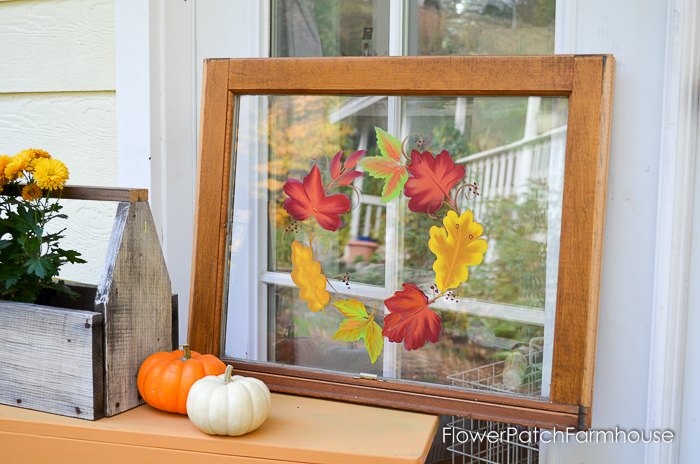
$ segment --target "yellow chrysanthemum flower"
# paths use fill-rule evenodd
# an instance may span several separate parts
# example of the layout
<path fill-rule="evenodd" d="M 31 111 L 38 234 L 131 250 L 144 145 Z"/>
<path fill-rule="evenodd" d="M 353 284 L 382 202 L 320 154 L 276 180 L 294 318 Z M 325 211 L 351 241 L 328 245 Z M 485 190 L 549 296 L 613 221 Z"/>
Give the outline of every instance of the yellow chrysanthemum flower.
<path fill-rule="evenodd" d="M 33 165 L 34 173 L 34 177 L 37 184 L 41 189 L 51 190 L 62 189 L 69 177 L 69 173 L 67 168 L 64 163 L 56 159 L 50 158 L 40 158 L 35 161 Z"/>
<path fill-rule="evenodd" d="M 47 151 L 40 149 L 34 148 L 31 148 L 20 151 L 18 154 L 23 154 L 29 156 L 32 160 L 36 159 L 47 158 L 51 158 L 51 156 Z"/>
<path fill-rule="evenodd" d="M 36 183 L 31 183 L 24 186 L 21 192 L 22 198 L 27 201 L 32 201 L 41 198 L 42 194 L 41 190 Z"/>
<path fill-rule="evenodd" d="M 24 176 L 22 171 L 26 170 L 29 166 L 33 158 L 29 154 L 24 152 L 20 152 L 11 158 L 7 163 L 4 170 L 4 174 L 7 180 L 11 181 Z"/>
<path fill-rule="evenodd" d="M 5 169 L 7 165 L 11 159 L 11 157 L 7 155 L 0 155 L 0 185 L 4 184 L 7 180 L 5 177 Z"/>

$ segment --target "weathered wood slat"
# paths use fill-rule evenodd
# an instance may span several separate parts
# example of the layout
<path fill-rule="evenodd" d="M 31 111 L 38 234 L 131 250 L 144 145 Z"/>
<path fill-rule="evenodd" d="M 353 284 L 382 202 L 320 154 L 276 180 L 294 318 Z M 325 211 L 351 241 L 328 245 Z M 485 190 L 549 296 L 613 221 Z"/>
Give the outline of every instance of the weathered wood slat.
<path fill-rule="evenodd" d="M 139 365 L 150 355 L 159 351 L 170 351 L 172 346 L 172 301 L 171 286 L 153 219 L 147 202 L 127 203 L 119 203 L 104 270 L 96 297 L 96 310 L 104 313 L 105 359 L 105 415 L 110 416 L 128 410 L 143 403 L 138 393 L 136 381 Z"/>
<path fill-rule="evenodd" d="M 74 199 L 100 201 L 133 202 L 143 202 L 148 201 L 148 189 L 124 188 L 90 187 L 91 186 L 66 186 L 60 194 L 60 198 L 69 199 Z"/>
<path fill-rule="evenodd" d="M 52 196 L 56 198 L 98 201 L 127 202 L 139 202 L 148 201 L 148 189 L 122 188 L 100 187 L 82 186 L 67 186 L 62 189 L 51 192 Z M 22 192 L 13 186 L 7 186 L 0 194 L 19 196 Z"/>
<path fill-rule="evenodd" d="M 85 419 L 95 419 L 103 416 L 103 340 L 102 335 L 103 315 L 95 312 L 63 309 L 31 304 L 4 301 L 0 302 L 0 403 Z"/>

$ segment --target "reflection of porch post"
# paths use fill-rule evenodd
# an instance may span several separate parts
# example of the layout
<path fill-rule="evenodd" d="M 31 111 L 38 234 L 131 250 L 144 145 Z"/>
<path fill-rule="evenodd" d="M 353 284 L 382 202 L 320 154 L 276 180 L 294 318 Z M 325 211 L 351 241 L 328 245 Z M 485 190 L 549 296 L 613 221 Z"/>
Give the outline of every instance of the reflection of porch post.
<path fill-rule="evenodd" d="M 357 239 L 359 232 L 361 211 L 362 203 L 360 198 L 360 202 L 356 205 L 355 210 L 351 212 L 350 227 L 350 239 Z M 360 138 L 358 144 L 357 150 L 366 150 L 368 146 L 368 137 L 371 129 L 364 118 L 359 118 L 364 121 L 360 127 Z M 360 192 L 362 192 L 364 175 L 359 177 L 354 180 L 354 187 Z M 344 251 L 344 259 L 348 260 L 348 248 L 346 247 Z"/>
<path fill-rule="evenodd" d="M 542 396 L 549 397 L 550 391 L 553 350 L 558 278 L 558 265 L 560 250 L 560 243 L 564 174 L 566 143 L 566 131 L 557 131 L 551 137 L 548 148 L 549 152 L 548 194 L 547 237 L 546 273 L 545 278 L 544 337 L 541 391 Z"/>
<path fill-rule="evenodd" d="M 515 158 L 516 162 L 513 178 L 514 193 L 521 198 L 526 194 L 529 181 L 531 177 L 533 157 L 533 145 L 525 145 L 520 151 Z M 537 116 L 540 108 L 541 97 L 529 97 L 528 100 L 526 117 L 523 138 L 526 140 L 537 136 L 538 132 Z"/>

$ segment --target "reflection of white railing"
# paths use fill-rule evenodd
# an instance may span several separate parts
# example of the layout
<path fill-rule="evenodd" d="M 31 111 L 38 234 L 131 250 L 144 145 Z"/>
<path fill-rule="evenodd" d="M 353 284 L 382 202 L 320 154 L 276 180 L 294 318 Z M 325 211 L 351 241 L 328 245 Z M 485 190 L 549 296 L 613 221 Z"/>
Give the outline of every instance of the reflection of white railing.
<path fill-rule="evenodd" d="M 544 179 L 548 179 L 550 175 L 550 153 L 558 154 L 564 153 L 566 141 L 566 126 L 562 126 L 533 137 L 527 137 L 512 143 L 470 155 L 456 160 L 457 163 L 468 163 L 469 170 L 467 178 L 478 183 L 480 196 L 475 199 L 474 208 L 476 217 L 480 216 L 482 206 L 485 200 L 523 193 L 527 189 L 529 181 Z"/>
<path fill-rule="evenodd" d="M 566 126 L 562 126 L 536 136 L 524 138 L 512 143 L 456 159 L 457 164 L 468 164 L 469 170 L 467 176 L 469 180 L 478 184 L 480 196 L 474 200 L 473 208 L 477 217 L 481 214 L 482 203 L 486 200 L 524 192 L 529 182 L 533 180 L 547 179 L 550 175 L 550 153 L 564 153 L 566 141 Z M 363 195 L 351 216 L 350 227 L 350 237 L 369 236 L 378 239 L 385 216 L 385 204 L 380 201 L 379 197 L 371 195 Z"/>

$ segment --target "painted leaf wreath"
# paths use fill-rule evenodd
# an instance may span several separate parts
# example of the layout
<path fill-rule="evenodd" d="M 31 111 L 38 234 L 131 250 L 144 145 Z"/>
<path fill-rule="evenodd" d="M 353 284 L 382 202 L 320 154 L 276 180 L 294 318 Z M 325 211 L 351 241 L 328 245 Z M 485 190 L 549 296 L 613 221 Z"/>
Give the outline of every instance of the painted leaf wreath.
<path fill-rule="evenodd" d="M 374 313 L 368 314 L 366 308 L 363 303 L 355 299 L 348 299 L 335 302 L 334 305 L 346 318 L 341 324 L 332 338 L 339 341 L 352 342 L 363 339 L 365 347 L 370 357 L 371 364 L 374 364 L 381 353 L 384 345 L 382 329 L 374 320 Z"/>
<path fill-rule="evenodd" d="M 379 156 L 364 157 L 366 153 L 363 149 L 355 151 L 346 158 L 343 151 L 339 151 L 331 158 L 324 187 L 321 170 L 315 163 L 302 181 L 290 178 L 285 183 L 283 189 L 287 196 L 283 207 L 295 221 L 305 221 L 313 218 L 308 239 L 310 244 L 313 240 L 314 221 L 323 229 L 334 232 L 343 227 L 342 216 L 351 210 L 351 199 L 343 193 L 329 193 L 336 189 L 348 188 L 363 172 L 355 168 L 359 166 L 371 176 L 383 180 L 381 201 L 388 202 L 403 193 L 408 200 L 408 209 L 413 212 L 427 214 L 433 217 L 447 209 L 441 226 L 432 226 L 429 231 L 428 248 L 436 257 L 432 267 L 436 277 L 429 297 L 416 283 L 405 282 L 384 304 L 388 313 L 383 316 L 383 329 L 376 319 L 375 309 L 370 314 L 363 303 L 356 299 L 334 300 L 333 304 L 344 317 L 332 339 L 343 342 L 356 342 L 362 340 L 373 365 L 383 351 L 385 336 L 390 342 L 403 343 L 406 350 L 414 350 L 438 341 L 442 330 L 441 316 L 430 307 L 443 297 L 454 299 L 453 291 L 469 279 L 469 267 L 481 264 L 488 245 L 483 236 L 483 226 L 474 220 L 473 212 L 467 209 L 461 212 L 460 203 L 462 192 L 466 191 L 479 196 L 477 185 L 465 182 L 466 168 L 454 162 L 449 152 L 443 150 L 437 156 L 429 151 L 412 150 L 409 160 L 403 149 L 404 143 L 380 128 L 375 128 Z M 326 289 L 328 280 L 319 261 L 314 258 L 314 248 L 295 239 L 291 246 L 292 280 L 299 289 L 299 296 L 311 311 L 320 312 L 334 299 Z M 299 233 L 299 228 L 294 224 L 289 227 Z M 346 276 L 344 283 L 350 287 Z"/>

